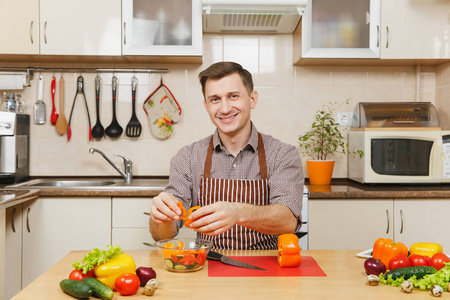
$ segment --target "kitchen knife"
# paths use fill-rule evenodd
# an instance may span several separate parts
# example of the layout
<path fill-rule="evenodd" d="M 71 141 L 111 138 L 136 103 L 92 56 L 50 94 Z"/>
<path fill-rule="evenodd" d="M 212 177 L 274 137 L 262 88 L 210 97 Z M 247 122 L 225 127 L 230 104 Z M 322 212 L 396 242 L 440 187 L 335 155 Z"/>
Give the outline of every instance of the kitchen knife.
<path fill-rule="evenodd" d="M 268 271 L 270 271 L 250 264 L 231 259 L 228 257 L 217 252 L 211 251 L 209 251 L 207 257 L 208 259 L 213 260 L 221 261 L 222 263 L 238 267 L 246 268 L 255 270 Z"/>

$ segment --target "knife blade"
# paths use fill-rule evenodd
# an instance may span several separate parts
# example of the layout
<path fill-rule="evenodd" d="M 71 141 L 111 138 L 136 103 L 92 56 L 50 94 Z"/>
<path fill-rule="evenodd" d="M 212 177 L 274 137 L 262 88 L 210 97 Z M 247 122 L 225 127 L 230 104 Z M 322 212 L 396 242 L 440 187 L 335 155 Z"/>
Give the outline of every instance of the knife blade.
<path fill-rule="evenodd" d="M 261 268 L 257 266 L 238 261 L 230 258 L 217 252 L 213 251 L 210 250 L 208 253 L 207 258 L 212 260 L 221 261 L 222 263 L 238 267 L 246 268 L 255 270 L 268 271 L 267 269 Z"/>

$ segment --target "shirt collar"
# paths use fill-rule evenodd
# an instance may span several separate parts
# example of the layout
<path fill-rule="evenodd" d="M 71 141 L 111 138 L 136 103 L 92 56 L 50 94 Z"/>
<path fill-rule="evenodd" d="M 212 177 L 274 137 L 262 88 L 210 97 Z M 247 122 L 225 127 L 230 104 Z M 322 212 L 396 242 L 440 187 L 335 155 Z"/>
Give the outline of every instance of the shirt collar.
<path fill-rule="evenodd" d="M 258 132 L 256 128 L 253 123 L 252 121 L 251 124 L 251 134 L 249 139 L 247 143 L 244 147 L 243 149 L 249 149 L 255 151 L 258 147 Z M 216 129 L 214 134 L 213 137 L 213 142 L 214 150 L 217 151 L 221 151 L 223 146 L 218 133 L 218 129 Z"/>

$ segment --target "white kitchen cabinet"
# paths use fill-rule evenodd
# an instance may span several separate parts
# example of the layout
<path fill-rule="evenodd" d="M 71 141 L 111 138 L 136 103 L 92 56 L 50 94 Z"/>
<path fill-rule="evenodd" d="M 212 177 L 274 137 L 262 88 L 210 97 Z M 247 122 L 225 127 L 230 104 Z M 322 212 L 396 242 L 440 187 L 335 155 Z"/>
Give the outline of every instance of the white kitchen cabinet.
<path fill-rule="evenodd" d="M 379 38 L 380 20 L 380 0 L 344 0 L 338 1 L 316 0 L 308 0 L 306 8 L 301 21 L 301 53 L 302 58 L 380 58 Z"/>
<path fill-rule="evenodd" d="M 316 250 L 363 250 L 372 248 L 376 239 L 380 237 L 392 239 L 396 242 L 402 242 L 409 248 L 412 244 L 420 242 L 432 242 L 441 244 L 444 249 L 450 249 L 450 241 L 447 237 L 447 229 L 445 225 L 450 209 L 450 199 L 310 199 L 309 204 L 309 249 Z"/>
<path fill-rule="evenodd" d="M 202 53 L 202 9 L 201 0 L 122 0 L 122 14 L 123 28 L 122 45 L 123 55 L 130 61 L 142 59 L 146 57 L 157 56 L 194 57 L 201 57 Z"/>
<path fill-rule="evenodd" d="M 394 227 L 392 210 L 393 208 L 393 199 L 309 199 L 309 250 L 361 250 L 371 248 L 375 240 L 380 237 L 389 238 L 393 238 Z"/>
<path fill-rule="evenodd" d="M 22 223 L 22 204 L 19 204 L 0 211 L 0 299 L 10 299 L 21 290 L 22 274 Z"/>
<path fill-rule="evenodd" d="M 31 0 L 0 0 L 0 54 L 39 54 L 39 1 Z"/>
<path fill-rule="evenodd" d="M 136 198 L 128 197 L 112 197 L 112 243 L 115 245 L 120 245 L 123 250 L 149 250 L 149 247 L 143 244 L 143 242 L 154 243 L 154 241 L 149 230 L 149 215 L 152 198 L 146 197 L 140 197 Z M 184 227 L 181 228 L 177 238 L 196 238 L 196 233 L 192 230 Z"/>
<path fill-rule="evenodd" d="M 345 0 L 332 2 L 324 0 L 309 0 L 299 27 L 294 34 L 294 64 L 308 63 L 308 59 L 327 58 L 330 63 L 336 62 L 340 59 L 344 58 L 365 60 L 354 60 L 354 62 L 363 61 L 369 63 L 373 62 L 382 63 L 384 59 L 388 63 L 393 60 L 402 60 L 416 63 L 420 60 L 428 63 L 432 60 L 445 59 L 450 58 L 450 24 L 448 20 L 448 14 L 450 10 L 450 1 L 444 1 L 434 0 L 430 1 L 388 0 Z"/>
<path fill-rule="evenodd" d="M 105 249 L 107 244 L 111 244 L 111 197 L 41 197 L 36 200 L 23 203 L 23 228 L 22 261 L 22 288 L 26 286 L 72 250 L 90 250 L 95 247 Z"/>
<path fill-rule="evenodd" d="M 425 1 L 395 0 L 382 0 L 381 27 L 381 58 L 386 59 L 441 59 L 450 58 L 450 25 L 449 21 L 450 1 L 441 1 L 437 0 Z"/>
<path fill-rule="evenodd" d="M 84 0 L 71 1 L 49 0 L 40 0 L 40 54 L 45 55 L 84 55 L 121 56 L 121 0 L 98 0 L 94 1 Z"/>
<path fill-rule="evenodd" d="M 450 254 L 450 240 L 448 236 L 448 228 L 447 223 L 449 218 L 450 206 L 450 199 L 394 199 L 394 238 L 396 242 L 401 242 L 410 247 L 413 243 L 422 242 L 429 242 L 438 243 L 442 245 L 445 253 Z"/>

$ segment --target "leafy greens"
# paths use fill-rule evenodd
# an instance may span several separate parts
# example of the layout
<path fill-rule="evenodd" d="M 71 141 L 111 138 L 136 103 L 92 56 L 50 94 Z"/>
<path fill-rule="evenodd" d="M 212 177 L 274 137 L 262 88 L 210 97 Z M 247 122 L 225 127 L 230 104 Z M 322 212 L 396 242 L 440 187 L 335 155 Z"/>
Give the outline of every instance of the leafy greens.
<path fill-rule="evenodd" d="M 98 265 L 102 264 L 115 257 L 122 253 L 121 247 L 118 245 L 115 246 L 109 245 L 106 246 L 110 249 L 108 250 L 101 250 L 98 248 L 94 248 L 89 252 L 85 255 L 81 262 L 76 262 L 72 265 L 74 269 L 78 270 L 82 270 L 82 273 L 86 274 L 89 270 L 93 269 L 98 263 Z"/>

